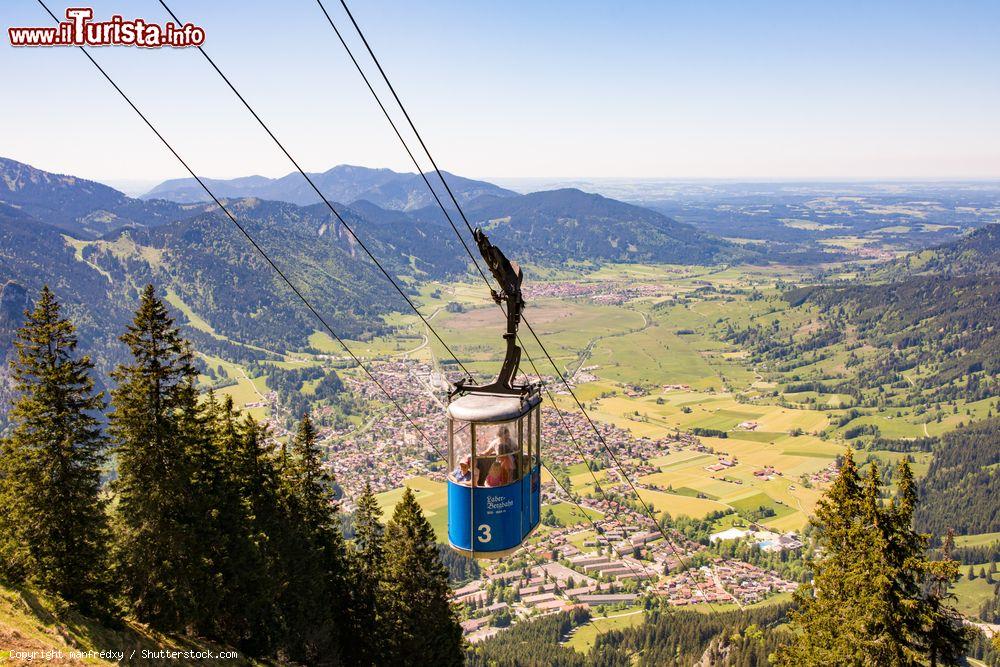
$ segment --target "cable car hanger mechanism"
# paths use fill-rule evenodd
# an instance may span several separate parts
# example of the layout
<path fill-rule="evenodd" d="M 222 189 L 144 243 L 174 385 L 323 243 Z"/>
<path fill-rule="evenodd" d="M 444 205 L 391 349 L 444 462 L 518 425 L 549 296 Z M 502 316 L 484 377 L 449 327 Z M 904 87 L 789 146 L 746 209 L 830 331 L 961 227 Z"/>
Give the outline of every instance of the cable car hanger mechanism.
<path fill-rule="evenodd" d="M 502 335 L 506 342 L 506 354 L 498 376 L 490 385 L 476 385 L 463 378 L 456 382 L 448 397 L 451 398 L 460 393 L 472 392 L 480 394 L 515 395 L 523 399 L 534 392 L 541 386 L 541 382 L 513 384 L 513 380 L 518 372 L 522 350 L 517 344 L 517 334 L 525 304 L 521 288 L 523 273 L 518 263 L 508 259 L 501 250 L 490 242 L 487 235 L 478 227 L 473 234 L 481 255 L 498 284 L 499 290 L 490 289 L 493 300 L 500 305 L 506 303 L 506 332 Z"/>

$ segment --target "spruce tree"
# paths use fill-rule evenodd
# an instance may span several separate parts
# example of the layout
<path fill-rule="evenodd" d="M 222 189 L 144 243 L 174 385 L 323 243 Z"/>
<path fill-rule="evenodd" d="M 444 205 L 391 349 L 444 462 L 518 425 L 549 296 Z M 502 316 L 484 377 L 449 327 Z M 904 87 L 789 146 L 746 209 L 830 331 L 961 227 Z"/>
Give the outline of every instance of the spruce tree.
<path fill-rule="evenodd" d="M 856 527 L 861 515 L 861 480 L 852 455 L 849 450 L 842 459 L 838 476 L 831 487 L 818 502 L 813 522 L 816 527 L 818 545 L 823 549 L 822 555 L 811 563 L 814 573 L 813 582 L 799 588 L 796 598 L 801 610 L 792 614 L 792 621 L 801 631 L 796 641 L 785 647 L 779 655 L 781 664 L 794 665 L 858 664 L 852 660 L 853 650 L 839 638 L 844 634 L 858 634 L 862 629 L 856 625 L 857 620 L 840 601 L 848 599 L 854 589 L 867 577 L 866 564 L 855 562 L 853 555 L 861 551 L 855 544 L 858 540 Z M 832 548 L 837 545 L 843 545 L 842 549 Z"/>
<path fill-rule="evenodd" d="M 352 625 L 358 644 L 357 662 L 364 664 L 378 664 L 382 661 L 385 643 L 384 639 L 387 633 L 383 627 L 385 611 L 380 586 L 385 567 L 384 542 L 384 528 L 381 522 L 382 513 L 369 482 L 365 488 L 357 503 L 357 509 L 354 516 L 354 536 L 351 557 L 352 588 L 354 613 Z"/>
<path fill-rule="evenodd" d="M 243 578 L 253 574 L 247 569 L 255 565 L 249 551 L 244 509 L 237 484 L 232 475 L 231 453 L 238 445 L 239 434 L 235 432 L 233 421 L 237 418 L 229 396 L 220 404 L 211 392 L 203 402 L 199 400 L 193 377 L 184 383 L 183 391 L 188 394 L 180 414 L 179 427 L 190 472 L 188 480 L 191 536 L 195 542 L 199 564 L 191 573 L 199 578 L 191 583 L 201 591 L 189 622 L 198 632 L 238 645 L 247 633 L 243 619 L 245 611 L 240 599 Z"/>
<path fill-rule="evenodd" d="M 151 284 L 144 289 L 134 320 L 121 339 L 131 351 L 133 361 L 119 366 L 112 374 L 118 385 L 112 393 L 113 409 L 109 416 L 109 430 L 117 459 L 118 477 L 113 486 L 118 498 L 114 524 L 114 567 L 121 594 L 137 618 L 166 629 L 182 629 L 198 618 L 205 568 L 194 531 L 197 512 L 191 490 L 192 467 L 189 455 L 190 431 L 198 409 L 192 384 L 197 375 L 190 350 Z"/>
<path fill-rule="evenodd" d="M 106 444 L 97 416 L 103 407 L 103 396 L 94 392 L 91 359 L 75 355 L 78 342 L 72 323 L 61 316 L 59 303 L 46 285 L 15 341 L 17 354 L 10 367 L 17 398 L 9 415 L 13 426 L 11 437 L 0 445 L 0 561 L 7 576 L 28 581 L 89 611 L 106 611 L 106 584 L 107 523 L 100 479 Z"/>
<path fill-rule="evenodd" d="M 280 635 L 281 621 L 275 603 L 282 577 L 268 541 L 282 539 L 280 527 L 285 521 L 281 513 L 276 472 L 266 451 L 266 433 L 250 418 L 243 419 L 228 395 L 220 402 L 211 393 L 203 404 L 203 425 L 189 444 L 193 468 L 192 489 L 197 501 L 196 528 L 209 547 L 201 554 L 212 567 L 214 591 L 200 611 L 211 614 L 202 625 L 206 633 L 255 655 L 263 655 L 272 651 Z"/>
<path fill-rule="evenodd" d="M 316 535 L 339 536 L 339 522 L 333 490 L 334 482 L 331 474 L 323 468 L 321 451 L 317 443 L 318 434 L 310 417 L 307 413 L 302 418 L 292 443 L 292 458 L 290 462 L 288 475 L 292 485 L 293 492 L 306 527 Z"/>
<path fill-rule="evenodd" d="M 917 534 L 912 527 L 913 513 L 918 500 L 910 466 L 902 460 L 897 473 L 897 495 L 888 502 L 883 501 L 878 465 L 873 462 L 865 479 L 861 479 L 849 450 L 844 459 L 840 476 L 818 504 L 814 521 L 821 551 L 812 562 L 814 581 L 797 592 L 800 609 L 792 614 L 793 640 L 777 653 L 780 665 L 877 665 L 897 666 L 947 662 L 961 655 L 968 640 L 957 613 L 947 604 L 949 587 L 958 574 L 955 561 L 929 561 L 926 556 L 928 536 Z"/>
<path fill-rule="evenodd" d="M 279 462 L 268 442 L 267 429 L 248 416 L 239 421 L 231 408 L 231 400 L 223 404 L 221 436 L 226 444 L 224 448 L 237 493 L 244 506 L 244 530 L 247 543 L 241 559 L 244 563 L 238 588 L 233 594 L 234 601 L 227 606 L 241 609 L 243 625 L 241 647 L 256 654 L 266 654 L 283 645 L 285 635 L 278 600 L 285 585 L 287 568 L 295 567 L 295 563 L 285 563 L 282 558 L 282 545 L 286 543 L 288 532 L 293 528 L 292 519 L 282 499 Z"/>
<path fill-rule="evenodd" d="M 289 643 L 301 653 L 292 654 L 291 658 L 308 662 L 345 660 L 349 662 L 353 643 L 344 641 L 351 613 L 347 579 L 347 558 L 334 491 L 334 480 L 322 465 L 316 430 L 309 416 L 304 415 L 293 439 L 288 463 L 283 470 L 286 497 L 293 529 L 283 545 L 287 582 L 281 602 L 290 634 Z"/>
<path fill-rule="evenodd" d="M 384 589 L 387 609 L 385 630 L 390 662 L 394 664 L 461 665 L 463 661 L 461 631 L 449 599 L 448 574 L 440 559 L 433 530 L 423 514 L 411 490 L 407 487 L 385 530 L 385 566 Z"/>

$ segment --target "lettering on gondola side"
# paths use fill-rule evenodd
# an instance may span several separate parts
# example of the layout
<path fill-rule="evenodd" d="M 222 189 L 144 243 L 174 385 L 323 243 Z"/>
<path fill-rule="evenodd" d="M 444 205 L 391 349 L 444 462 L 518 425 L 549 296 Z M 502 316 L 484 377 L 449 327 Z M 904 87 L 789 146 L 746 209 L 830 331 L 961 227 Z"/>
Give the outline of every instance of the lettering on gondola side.
<path fill-rule="evenodd" d="M 486 503 L 487 514 L 499 514 L 503 513 L 514 505 L 514 500 L 511 498 L 498 495 L 487 495 L 487 505 Z"/>

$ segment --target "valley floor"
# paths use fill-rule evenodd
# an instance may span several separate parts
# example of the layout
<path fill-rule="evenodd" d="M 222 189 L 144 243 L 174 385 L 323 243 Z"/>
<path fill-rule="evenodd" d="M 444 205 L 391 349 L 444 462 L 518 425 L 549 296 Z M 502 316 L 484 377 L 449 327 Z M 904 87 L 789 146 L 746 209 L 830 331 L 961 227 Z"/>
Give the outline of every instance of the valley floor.
<path fill-rule="evenodd" d="M 735 536 L 751 541 L 766 558 L 794 551 L 823 490 L 835 476 L 837 457 L 848 447 L 867 447 L 850 435 L 859 428 L 877 426 L 882 436 L 919 439 L 953 430 L 960 422 L 985 417 L 994 405 L 987 400 L 934 414 L 921 408 L 863 409 L 852 412 L 852 396 L 790 389 L 791 374 L 748 360 L 748 350 L 726 341 L 725 330 L 755 323 L 808 333 L 817 326 L 814 316 L 772 298 L 788 285 L 808 283 L 816 277 L 802 268 L 609 265 L 590 271 L 547 271 L 545 281 L 526 277 L 527 317 L 657 518 L 707 520 L 704 536 Z M 555 399 L 545 403 L 545 527 L 532 539 L 524 573 L 514 583 L 498 578 L 506 567 L 486 567 L 484 578 L 456 592 L 471 640 L 496 632 L 490 620 L 506 603 L 516 620 L 573 604 L 589 606 L 616 619 L 642 619 L 621 613 L 650 591 L 669 605 L 749 605 L 784 597 L 796 586 L 791 569 L 780 573 L 706 551 L 705 547 L 678 530 L 662 540 L 533 340 L 522 342 Z M 340 347 L 321 332 L 310 337 L 310 349 L 280 352 L 279 369 L 336 369 L 353 399 L 350 410 L 337 401 L 314 401 L 331 467 L 344 491 L 343 508 L 352 509 L 351 499 L 369 482 L 379 494 L 379 501 L 388 516 L 406 485 L 410 487 L 442 542 L 446 541 L 445 464 L 412 432 L 412 427 L 386 405 L 374 384 L 348 365 Z M 414 315 L 392 315 L 395 335 L 350 343 L 433 441 L 445 444 L 442 380 L 455 373 L 444 350 Z M 471 371 L 484 379 L 497 371 L 501 350 L 502 317 L 477 283 L 428 283 L 421 286 L 417 304 Z M 294 415 L 283 404 L 266 367 L 246 367 L 203 354 L 215 377 L 201 377 L 205 386 L 220 384 L 236 404 L 270 423 L 274 435 L 287 435 Z M 795 377 L 833 377 L 844 372 L 847 351 L 835 347 L 829 356 L 796 367 Z M 973 615 L 984 593 L 981 586 L 958 585 L 962 612 Z M 171 293 L 171 302 L 187 318 L 189 326 L 217 336 L 212 325 Z M 879 460 L 885 468 L 903 456 L 895 452 L 864 448 L 865 460 Z M 625 620 L 594 620 L 593 627 L 576 632 L 585 638 Z M 930 453 L 913 453 L 913 469 L 919 477 L 929 468 Z M 594 556 L 607 555 L 606 567 L 588 568 L 581 563 Z M 309 400 L 319 380 L 303 381 L 298 391 Z M 556 489 L 547 471 L 566 482 L 571 497 Z M 496 597 L 501 580 L 512 592 L 510 602 Z M 968 543 L 995 541 L 996 536 L 961 536 Z M 559 577 L 538 564 L 562 564 Z M 575 437 L 594 468 L 580 460 Z M 608 504 L 597 487 L 619 499 Z M 605 538 L 592 531 L 591 519 L 602 528 Z M 522 372 L 534 374 L 531 363 L 522 363 Z M 682 573 L 690 560 L 699 566 Z"/>

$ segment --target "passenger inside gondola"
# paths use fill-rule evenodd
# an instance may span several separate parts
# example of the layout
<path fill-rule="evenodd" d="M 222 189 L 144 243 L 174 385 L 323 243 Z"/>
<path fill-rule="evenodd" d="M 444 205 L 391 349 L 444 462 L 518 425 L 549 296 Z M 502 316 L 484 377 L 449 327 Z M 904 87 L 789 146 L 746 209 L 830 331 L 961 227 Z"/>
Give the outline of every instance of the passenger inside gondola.
<path fill-rule="evenodd" d="M 484 457 L 496 456 L 504 470 L 507 484 L 519 478 L 518 471 L 517 453 L 518 447 L 511 434 L 510 427 L 505 424 L 498 427 L 496 436 L 489 442 L 486 449 L 483 453 Z"/>
<path fill-rule="evenodd" d="M 471 485 L 474 477 L 477 485 L 481 485 L 484 476 L 471 465 L 471 430 L 469 424 L 464 424 L 461 428 L 457 428 L 454 433 L 454 449 L 453 468 L 448 476 L 455 482 L 467 486 Z"/>
<path fill-rule="evenodd" d="M 501 425 L 498 429 L 497 434 L 489 443 L 486 449 L 483 453 L 485 455 L 494 455 L 513 454 L 516 449 L 516 445 L 512 439 L 509 427 L 505 425 Z"/>
<path fill-rule="evenodd" d="M 485 487 L 496 487 L 503 486 L 510 481 L 502 467 L 499 459 L 495 459 L 491 465 L 485 481 Z"/>
<path fill-rule="evenodd" d="M 498 458 L 505 481 L 504 483 L 507 484 L 513 482 L 517 477 L 516 475 L 515 454 L 506 454 Z"/>
<path fill-rule="evenodd" d="M 459 465 L 452 473 L 453 479 L 457 482 L 467 485 L 471 482 L 470 458 L 467 454 L 460 462 Z"/>

